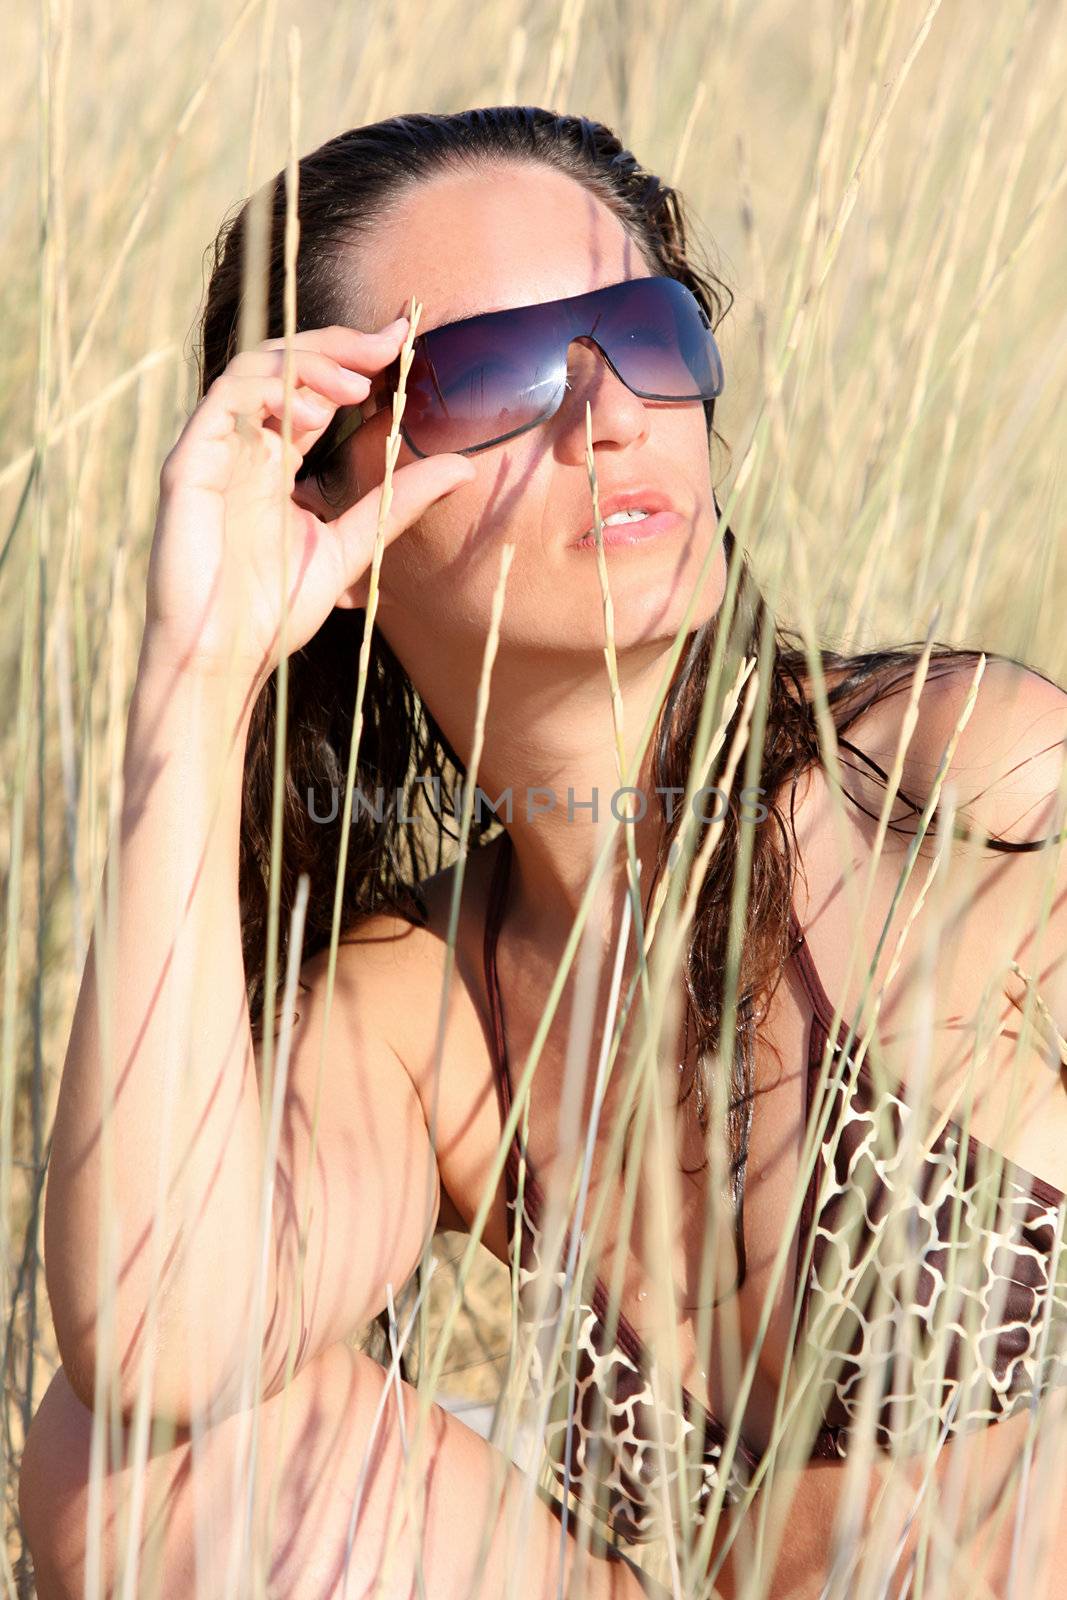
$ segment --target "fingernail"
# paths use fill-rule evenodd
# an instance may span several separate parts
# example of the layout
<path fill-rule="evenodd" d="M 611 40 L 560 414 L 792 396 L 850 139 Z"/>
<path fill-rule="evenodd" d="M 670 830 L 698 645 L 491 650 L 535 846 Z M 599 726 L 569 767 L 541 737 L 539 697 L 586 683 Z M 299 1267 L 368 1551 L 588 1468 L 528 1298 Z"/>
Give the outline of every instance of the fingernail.
<path fill-rule="evenodd" d="M 386 333 L 390 333 L 408 325 L 409 318 L 405 315 L 402 315 L 389 324 L 384 327 L 381 332 Z"/>

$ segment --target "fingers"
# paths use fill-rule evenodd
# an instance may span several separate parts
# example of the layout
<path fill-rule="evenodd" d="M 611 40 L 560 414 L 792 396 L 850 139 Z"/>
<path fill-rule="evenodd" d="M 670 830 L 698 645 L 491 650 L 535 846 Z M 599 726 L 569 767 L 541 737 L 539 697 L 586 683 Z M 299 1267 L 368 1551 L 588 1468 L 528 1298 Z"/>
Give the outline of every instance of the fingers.
<path fill-rule="evenodd" d="M 330 356 L 309 350 L 293 350 L 292 359 L 293 385 L 306 385 L 340 405 L 350 405 L 366 398 L 371 386 L 371 379 L 363 373 L 344 366 Z M 285 354 L 283 350 L 249 349 L 234 357 L 218 381 L 250 377 L 285 377 Z"/>
<path fill-rule="evenodd" d="M 291 343 L 293 350 L 314 352 L 330 358 L 341 366 L 359 371 L 378 372 L 394 360 L 408 331 L 408 318 L 402 317 L 385 327 L 370 333 L 342 325 L 331 325 L 294 334 Z M 257 351 L 284 351 L 286 342 L 283 338 L 263 341 Z"/>
<path fill-rule="evenodd" d="M 202 414 L 198 430 L 204 439 L 221 439 L 256 422 L 275 431 L 283 415 L 286 362 L 290 362 L 293 386 L 292 413 L 293 439 L 304 456 L 325 430 L 339 407 L 359 404 L 370 393 L 371 377 L 394 361 L 408 328 L 407 318 L 371 333 L 336 325 L 295 334 L 287 351 L 285 339 L 270 340 L 237 354 L 209 388 L 199 408 Z"/>
<path fill-rule="evenodd" d="M 202 439 L 224 439 L 235 433 L 242 434 L 250 426 L 272 426 L 283 418 L 285 402 L 285 379 L 281 376 L 232 373 L 226 371 L 211 387 L 201 404 L 199 433 Z M 355 404 L 366 396 L 367 380 L 353 373 L 343 377 L 316 372 L 292 390 L 291 411 L 293 441 L 303 456 L 327 428 L 339 405 Z"/>
<path fill-rule="evenodd" d="M 476 469 L 467 458 L 457 454 L 442 454 L 415 461 L 394 471 L 390 507 L 385 521 L 384 537 L 387 544 L 415 522 L 436 502 L 476 478 Z M 356 583 L 369 567 L 373 553 L 383 486 L 379 484 L 328 526 L 338 539 L 344 571 L 343 582 L 346 587 Z"/>

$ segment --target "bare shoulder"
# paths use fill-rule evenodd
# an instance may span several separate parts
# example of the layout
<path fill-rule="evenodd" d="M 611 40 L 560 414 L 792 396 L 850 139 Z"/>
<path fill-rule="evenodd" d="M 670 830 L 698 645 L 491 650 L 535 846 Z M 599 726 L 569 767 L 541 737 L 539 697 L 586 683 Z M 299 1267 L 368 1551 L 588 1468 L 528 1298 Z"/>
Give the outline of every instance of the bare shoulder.
<path fill-rule="evenodd" d="M 825 773 L 817 773 L 807 793 L 799 843 L 807 879 L 800 900 L 810 948 L 829 994 L 850 1022 L 859 1015 L 869 969 L 878 1010 L 870 1044 L 891 1074 L 910 1082 L 930 1056 L 932 1104 L 960 1121 L 973 1094 L 972 1133 L 1059 1189 L 1067 1189 L 1067 849 L 1048 842 L 1063 823 L 1064 756 L 1067 749 L 1067 693 L 1042 675 L 1003 657 L 988 658 L 965 724 L 948 751 L 972 694 L 976 662 L 966 658 L 936 665 L 918 697 L 910 738 L 905 722 L 910 685 L 868 708 L 847 733 L 865 762 L 849 765 L 847 788 L 859 804 L 837 808 Z M 922 807 L 943 766 L 943 792 L 994 844 L 954 842 L 942 851 L 932 827 L 920 856 L 912 859 L 916 816 L 897 806 L 884 848 L 871 868 L 883 790 L 867 761 L 889 773 L 906 738 L 900 786 Z M 857 899 L 867 873 L 872 891 L 857 925 Z"/>
<path fill-rule="evenodd" d="M 492 1065 L 480 955 L 486 893 L 497 846 L 495 842 L 470 852 L 463 875 L 457 927 L 449 960 L 449 929 L 458 869 L 455 863 L 422 880 L 418 887 L 428 915 L 422 926 L 397 912 L 381 911 L 365 917 L 348 929 L 338 950 L 336 985 L 342 1004 L 368 1018 L 399 1059 L 416 1091 L 437 1154 L 442 1183 L 440 1228 L 465 1228 L 481 1200 L 479 1184 L 500 1136 L 500 1116 Z M 315 961 L 326 962 L 325 951 Z"/>
<path fill-rule="evenodd" d="M 359 989 L 361 1003 L 371 1005 L 382 1021 L 384 1033 L 417 1079 L 428 1047 L 427 1033 L 436 1027 L 447 966 L 449 913 L 456 867 L 452 865 L 421 881 L 417 888 L 428 914 L 424 923 L 409 918 L 398 911 L 384 909 L 363 916 L 345 930 L 338 947 L 336 983 L 344 989 Z M 468 1010 L 479 1011 L 469 962 L 470 928 L 479 915 L 476 901 L 484 874 L 480 863 L 467 868 L 446 1011 L 448 1017 L 460 1017 Z M 307 967 L 324 970 L 328 952 L 322 950 Z"/>
<path fill-rule="evenodd" d="M 928 677 L 917 700 L 915 726 L 904 757 L 904 774 L 913 789 L 926 795 L 935 778 L 959 723 L 964 721 L 948 763 L 946 778 L 957 790 L 957 804 L 990 832 L 1019 840 L 1035 840 L 1052 820 L 1052 807 L 1067 747 L 1067 691 L 1051 680 L 1014 660 L 995 656 L 987 659 L 980 677 L 970 659 L 938 664 Z M 870 708 L 861 719 L 864 749 L 890 755 L 899 738 L 906 695 L 899 694 Z"/>

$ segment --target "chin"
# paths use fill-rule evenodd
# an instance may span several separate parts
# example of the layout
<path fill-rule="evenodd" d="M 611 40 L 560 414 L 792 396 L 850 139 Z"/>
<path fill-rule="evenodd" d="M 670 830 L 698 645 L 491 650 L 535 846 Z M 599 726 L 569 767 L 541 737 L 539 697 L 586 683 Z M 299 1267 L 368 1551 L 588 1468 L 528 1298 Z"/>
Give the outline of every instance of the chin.
<path fill-rule="evenodd" d="M 637 639 L 661 638 L 668 642 L 674 637 L 689 607 L 685 624 L 687 633 L 693 633 L 719 613 L 725 593 L 726 581 L 725 561 L 713 561 L 694 599 L 692 594 L 700 576 L 700 561 L 694 558 L 676 573 L 664 575 L 663 582 L 650 581 L 646 570 L 632 589 L 626 580 L 616 578 L 616 570 L 609 565 L 609 581 L 611 586 L 617 639 L 625 630 Z"/>

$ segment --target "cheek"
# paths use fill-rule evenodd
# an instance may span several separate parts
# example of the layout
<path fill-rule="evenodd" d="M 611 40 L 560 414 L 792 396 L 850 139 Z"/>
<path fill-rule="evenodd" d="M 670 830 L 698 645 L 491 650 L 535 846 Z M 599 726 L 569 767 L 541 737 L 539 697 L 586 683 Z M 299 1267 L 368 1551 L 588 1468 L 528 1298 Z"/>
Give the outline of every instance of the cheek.
<path fill-rule="evenodd" d="M 709 456 L 710 442 L 702 406 L 686 406 L 662 414 L 663 431 L 662 435 L 664 450 L 672 455 L 676 461 L 695 477 L 706 474 L 709 469 Z"/>
<path fill-rule="evenodd" d="M 483 566 L 492 571 L 494 583 L 499 573 L 502 547 L 507 542 L 515 543 L 514 563 L 540 549 L 545 512 L 552 483 L 553 464 L 542 440 L 532 430 L 528 435 L 469 458 L 478 476 L 430 508 L 422 520 L 421 531 L 433 542 L 437 560 L 449 560 L 461 571 Z"/>
<path fill-rule="evenodd" d="M 478 480 L 439 500 L 389 544 L 382 558 L 382 582 L 394 601 L 416 603 L 423 607 L 439 604 L 447 593 L 449 603 L 475 615 L 490 605 L 492 588 L 499 573 L 499 533 L 491 501 L 481 492 Z"/>

